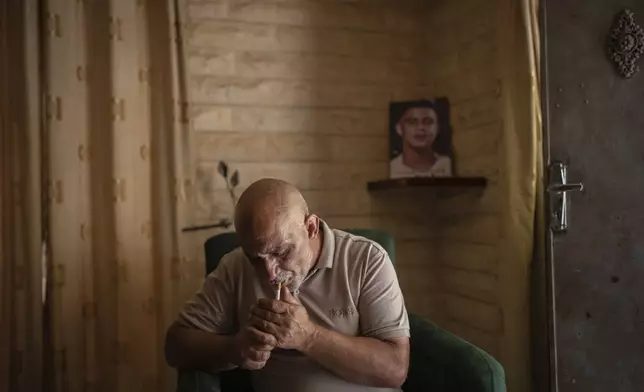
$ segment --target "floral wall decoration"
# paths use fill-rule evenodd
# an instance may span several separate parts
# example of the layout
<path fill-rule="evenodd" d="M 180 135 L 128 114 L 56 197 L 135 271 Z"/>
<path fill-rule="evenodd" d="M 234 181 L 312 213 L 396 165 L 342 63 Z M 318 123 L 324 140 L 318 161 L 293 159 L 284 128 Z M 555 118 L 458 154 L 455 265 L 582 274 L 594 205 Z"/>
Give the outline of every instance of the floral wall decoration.
<path fill-rule="evenodd" d="M 226 187 L 229 193 L 231 202 L 233 206 L 233 211 L 238 198 L 235 191 L 240 182 L 240 176 L 239 171 L 235 169 L 231 172 L 230 166 L 224 161 L 219 161 L 217 170 L 219 175 L 223 178 L 226 184 Z M 224 228 L 226 229 L 232 226 L 232 217 L 225 217 L 214 223 L 205 225 L 192 226 L 182 229 L 183 232 L 192 231 L 203 230 L 215 228 Z"/>

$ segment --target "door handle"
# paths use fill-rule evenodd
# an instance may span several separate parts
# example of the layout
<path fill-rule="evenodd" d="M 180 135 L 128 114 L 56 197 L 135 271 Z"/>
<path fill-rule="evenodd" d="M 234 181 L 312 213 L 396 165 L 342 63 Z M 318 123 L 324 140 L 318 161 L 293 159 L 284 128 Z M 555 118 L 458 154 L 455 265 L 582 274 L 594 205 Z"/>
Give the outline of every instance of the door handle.
<path fill-rule="evenodd" d="M 550 165 L 549 172 L 549 183 L 547 190 L 550 195 L 550 227 L 553 232 L 561 233 L 567 231 L 569 223 L 568 219 L 570 202 L 568 192 L 580 192 L 584 190 L 584 185 L 581 183 L 568 183 L 567 178 L 567 165 L 562 162 L 554 162 Z"/>
<path fill-rule="evenodd" d="M 564 184 L 552 185 L 548 187 L 548 192 L 553 193 L 559 193 L 573 191 L 583 191 L 584 187 L 582 183 L 571 183 L 569 184 Z"/>

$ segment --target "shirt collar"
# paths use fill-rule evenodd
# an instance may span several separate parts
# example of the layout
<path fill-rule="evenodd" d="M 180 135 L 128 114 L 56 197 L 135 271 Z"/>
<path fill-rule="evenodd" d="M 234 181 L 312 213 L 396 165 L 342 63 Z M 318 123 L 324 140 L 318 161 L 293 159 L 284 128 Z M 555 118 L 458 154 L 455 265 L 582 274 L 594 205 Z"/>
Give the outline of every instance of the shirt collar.
<path fill-rule="evenodd" d="M 335 237 L 334 233 L 328 225 L 320 218 L 320 233 L 322 234 L 323 238 L 322 246 L 319 258 L 316 264 L 315 269 L 332 268 L 334 260 L 335 248 Z"/>

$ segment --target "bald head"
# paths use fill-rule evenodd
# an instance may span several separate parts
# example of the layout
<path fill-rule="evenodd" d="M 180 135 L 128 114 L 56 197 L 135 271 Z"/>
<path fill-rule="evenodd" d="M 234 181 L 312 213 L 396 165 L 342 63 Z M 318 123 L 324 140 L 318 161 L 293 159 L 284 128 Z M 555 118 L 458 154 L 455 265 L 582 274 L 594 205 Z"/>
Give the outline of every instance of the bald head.
<path fill-rule="evenodd" d="M 296 286 L 315 261 L 320 244 L 318 239 L 319 223 L 317 216 L 310 214 L 305 200 L 296 187 L 285 181 L 266 177 L 251 184 L 241 195 L 235 209 L 235 226 L 242 248 L 252 263 L 260 267 L 260 274 L 266 272 L 270 280 L 281 280 Z"/>
<path fill-rule="evenodd" d="M 254 237 L 261 237 L 270 236 L 274 230 L 279 230 L 281 226 L 287 225 L 298 220 L 303 224 L 305 218 L 308 214 L 308 207 L 301 193 L 291 184 L 283 180 L 268 178 L 264 178 L 253 183 L 241 194 L 235 210 L 235 226 L 238 233 L 242 236 L 252 235 Z"/>

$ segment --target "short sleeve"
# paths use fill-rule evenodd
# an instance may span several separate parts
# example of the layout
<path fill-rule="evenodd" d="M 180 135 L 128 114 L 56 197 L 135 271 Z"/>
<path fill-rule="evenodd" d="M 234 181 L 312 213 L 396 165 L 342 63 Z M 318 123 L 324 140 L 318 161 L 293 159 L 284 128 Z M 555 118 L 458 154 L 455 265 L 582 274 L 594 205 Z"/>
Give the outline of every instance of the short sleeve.
<path fill-rule="evenodd" d="M 360 327 L 362 335 L 382 339 L 397 337 L 410 337 L 408 316 L 403 296 L 393 264 L 385 251 L 374 246 L 363 270 L 363 276 L 361 290 L 358 305 L 358 309 L 360 317 Z"/>
<path fill-rule="evenodd" d="M 179 314 L 179 324 L 209 332 L 226 335 L 235 333 L 235 308 L 234 304 L 235 298 L 234 287 L 235 277 L 234 258 L 232 254 L 227 254 L 221 261 L 218 267 L 207 276 L 201 288 L 192 298 L 188 300 Z"/>

